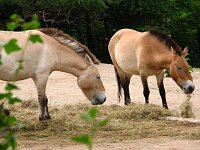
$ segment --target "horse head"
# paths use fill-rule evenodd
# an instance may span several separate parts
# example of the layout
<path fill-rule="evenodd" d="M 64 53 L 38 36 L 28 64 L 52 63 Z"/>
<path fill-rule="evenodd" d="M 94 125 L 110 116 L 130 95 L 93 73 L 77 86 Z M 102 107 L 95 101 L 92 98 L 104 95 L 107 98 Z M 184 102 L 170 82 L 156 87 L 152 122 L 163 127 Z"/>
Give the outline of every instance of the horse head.
<path fill-rule="evenodd" d="M 87 54 L 85 58 L 87 62 L 89 65 L 87 69 L 83 71 L 81 75 L 79 76 L 77 81 L 78 83 L 78 85 L 87 98 L 90 100 L 92 105 L 96 105 L 103 104 L 105 102 L 106 98 L 105 89 L 103 85 L 101 80 L 100 75 L 97 68 L 94 65 L 92 61 L 88 55 Z"/>
<path fill-rule="evenodd" d="M 191 94 L 194 90 L 195 86 L 193 82 L 193 79 L 189 70 L 189 66 L 185 58 L 186 53 L 187 55 L 188 50 L 187 46 L 182 52 L 181 55 L 178 55 L 171 47 L 172 53 L 173 51 L 173 56 L 172 61 L 170 67 L 170 75 L 175 82 L 176 82 L 186 95 L 187 94 Z"/>

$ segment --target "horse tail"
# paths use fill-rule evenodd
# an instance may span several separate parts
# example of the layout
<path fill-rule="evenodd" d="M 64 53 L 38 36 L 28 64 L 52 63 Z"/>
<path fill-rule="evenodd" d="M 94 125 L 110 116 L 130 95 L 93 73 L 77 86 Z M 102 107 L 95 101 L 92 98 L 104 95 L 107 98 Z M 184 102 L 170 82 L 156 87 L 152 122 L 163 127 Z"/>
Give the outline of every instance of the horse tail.
<path fill-rule="evenodd" d="M 121 80 L 116 68 L 115 66 L 114 68 L 116 77 L 118 89 L 118 95 L 117 93 L 118 97 L 119 103 L 120 101 L 122 96 L 121 92 L 122 86 Z"/>

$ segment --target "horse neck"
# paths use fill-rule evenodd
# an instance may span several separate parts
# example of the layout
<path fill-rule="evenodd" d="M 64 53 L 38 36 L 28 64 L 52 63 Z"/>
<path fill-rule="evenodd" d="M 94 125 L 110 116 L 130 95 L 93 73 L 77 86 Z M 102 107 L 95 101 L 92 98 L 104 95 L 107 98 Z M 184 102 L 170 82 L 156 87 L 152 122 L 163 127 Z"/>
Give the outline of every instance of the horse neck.
<path fill-rule="evenodd" d="M 171 51 L 167 49 L 165 50 L 166 49 L 162 49 L 162 52 L 160 52 L 156 55 L 160 57 L 157 57 L 157 59 L 159 66 L 160 69 L 169 69 L 173 58 L 173 55 Z"/>
<path fill-rule="evenodd" d="M 86 70 L 89 66 L 89 65 L 84 58 L 80 56 L 80 55 L 73 51 L 68 48 L 66 49 L 67 48 L 63 49 L 57 50 L 57 62 L 55 66 L 55 71 L 60 71 L 72 74 L 77 77 L 79 77 L 85 69 Z"/>

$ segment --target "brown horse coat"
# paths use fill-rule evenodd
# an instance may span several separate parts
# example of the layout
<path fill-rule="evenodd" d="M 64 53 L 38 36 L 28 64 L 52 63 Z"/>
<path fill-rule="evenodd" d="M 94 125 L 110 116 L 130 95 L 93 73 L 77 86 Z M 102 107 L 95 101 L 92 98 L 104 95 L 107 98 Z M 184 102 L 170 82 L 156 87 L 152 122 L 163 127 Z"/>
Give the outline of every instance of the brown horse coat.
<path fill-rule="evenodd" d="M 32 78 L 36 86 L 38 93 L 38 100 L 40 105 L 39 110 L 39 120 L 51 119 L 50 118 L 47 105 L 48 100 L 46 96 L 46 86 L 49 75 L 54 71 L 60 71 L 72 74 L 77 77 L 77 81 L 78 85 L 88 99 L 95 105 L 104 103 L 106 98 L 104 86 L 103 85 L 98 71 L 96 67 L 92 62 L 99 63 L 99 60 L 90 52 L 88 48 L 71 37 L 63 32 L 56 29 L 50 29 L 31 30 L 22 32 L 18 32 L 0 31 L 0 52 L 2 64 L 0 66 L 0 79 L 7 81 L 17 81 L 29 78 Z M 20 51 L 14 52 L 8 55 L 5 50 L 2 46 L 11 39 L 16 39 L 19 46 L 23 49 Z M 34 44 L 27 40 L 30 34 L 35 34 L 40 35 L 44 43 L 38 43 Z M 16 70 L 19 66 L 19 61 L 22 61 L 23 69 L 16 74 Z"/>
<path fill-rule="evenodd" d="M 194 89 L 194 85 L 192 81 L 192 78 L 188 69 L 188 65 L 184 57 L 187 52 L 187 48 L 186 47 L 182 53 L 180 46 L 176 43 L 167 35 L 157 31 L 140 32 L 130 29 L 121 29 L 114 34 L 110 40 L 108 47 L 111 58 L 115 68 L 117 77 L 118 85 L 118 95 L 120 99 L 122 86 L 124 93 L 125 104 L 131 103 L 130 102 L 129 86 L 131 75 L 140 75 L 141 79 L 144 89 L 144 96 L 147 104 L 150 92 L 148 86 L 147 80 L 148 76 L 155 75 L 164 107 L 168 108 L 165 96 L 165 91 L 163 83 L 164 73 L 164 69 L 170 68 L 171 76 L 174 80 L 183 90 L 187 94 L 192 93 Z"/>

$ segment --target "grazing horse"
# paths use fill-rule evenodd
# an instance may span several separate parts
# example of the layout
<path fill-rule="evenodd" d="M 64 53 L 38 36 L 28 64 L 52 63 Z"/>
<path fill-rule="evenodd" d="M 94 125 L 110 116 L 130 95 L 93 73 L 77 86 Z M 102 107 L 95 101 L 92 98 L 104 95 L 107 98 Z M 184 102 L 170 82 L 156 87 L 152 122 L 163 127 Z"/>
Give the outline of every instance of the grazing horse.
<path fill-rule="evenodd" d="M 162 100 L 162 104 L 164 108 L 168 108 L 165 93 L 165 89 L 163 84 L 164 74 L 164 70 L 168 68 L 170 69 L 170 74 L 172 78 L 177 84 L 184 92 L 186 94 L 192 93 L 195 87 L 193 83 L 192 77 L 189 71 L 188 64 L 184 57 L 188 51 L 187 47 L 182 51 L 179 45 L 174 41 L 167 35 L 161 32 L 157 31 L 140 32 L 130 29 L 121 29 L 114 34 L 110 40 L 108 47 L 111 58 L 114 65 L 118 86 L 118 97 L 120 101 L 121 95 L 121 88 L 123 88 L 125 105 L 129 104 L 131 102 L 130 98 L 129 89 L 130 78 L 134 75 L 140 75 L 143 86 L 143 93 L 145 98 L 145 102 L 149 104 L 149 95 L 150 93 L 147 81 L 148 76 L 155 75 L 156 77 L 160 95 Z"/>
<path fill-rule="evenodd" d="M 34 82 L 37 89 L 38 94 L 39 110 L 39 120 L 45 120 L 51 118 L 48 111 L 48 105 L 47 107 L 48 100 L 45 93 L 47 81 L 50 74 L 54 71 L 60 71 L 72 74 L 77 77 L 77 82 L 79 87 L 85 95 L 91 102 L 92 105 L 104 104 L 106 97 L 105 90 L 100 77 L 98 70 L 95 66 L 94 63 L 98 64 L 100 62 L 89 50 L 86 46 L 80 43 L 68 35 L 61 31 L 53 28 L 48 28 L 46 29 L 32 30 L 21 32 L 0 31 L 0 41 L 1 47 L 0 52 L 2 64 L 0 66 L 0 79 L 6 81 L 16 81 L 23 80 L 28 78 L 32 78 Z M 18 45 L 22 47 L 22 51 L 14 52 L 8 55 L 2 46 L 11 39 L 17 39 Z M 36 34 L 41 36 L 43 43 L 34 44 L 31 42 L 27 41 L 29 34 Z M 17 67 L 18 69 L 19 64 L 18 63 L 21 59 L 23 64 L 23 69 L 18 72 L 18 74 L 15 74 Z"/>

